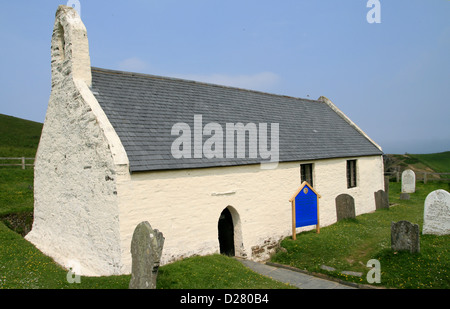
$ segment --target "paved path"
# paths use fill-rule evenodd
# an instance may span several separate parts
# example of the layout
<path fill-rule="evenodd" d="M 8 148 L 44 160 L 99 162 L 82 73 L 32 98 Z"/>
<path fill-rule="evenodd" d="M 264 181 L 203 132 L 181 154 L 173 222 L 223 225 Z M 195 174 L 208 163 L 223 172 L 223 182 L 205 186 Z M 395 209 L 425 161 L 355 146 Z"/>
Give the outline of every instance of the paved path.
<path fill-rule="evenodd" d="M 354 287 L 334 281 L 332 281 L 305 274 L 301 272 L 293 270 L 290 270 L 286 268 L 269 265 L 241 259 L 237 259 L 246 266 L 256 272 L 260 274 L 271 278 L 277 281 L 283 282 L 302 289 L 357 289 Z"/>

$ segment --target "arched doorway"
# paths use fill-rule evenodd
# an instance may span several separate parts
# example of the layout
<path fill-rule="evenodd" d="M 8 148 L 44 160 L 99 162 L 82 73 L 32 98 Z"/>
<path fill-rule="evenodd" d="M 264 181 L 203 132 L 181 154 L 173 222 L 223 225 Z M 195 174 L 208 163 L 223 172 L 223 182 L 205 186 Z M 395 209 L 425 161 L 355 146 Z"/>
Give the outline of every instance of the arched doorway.
<path fill-rule="evenodd" d="M 218 234 L 220 249 L 220 253 L 229 256 L 235 256 L 234 232 L 234 228 L 233 219 L 231 213 L 227 207 L 222 212 L 219 218 L 218 225 Z"/>

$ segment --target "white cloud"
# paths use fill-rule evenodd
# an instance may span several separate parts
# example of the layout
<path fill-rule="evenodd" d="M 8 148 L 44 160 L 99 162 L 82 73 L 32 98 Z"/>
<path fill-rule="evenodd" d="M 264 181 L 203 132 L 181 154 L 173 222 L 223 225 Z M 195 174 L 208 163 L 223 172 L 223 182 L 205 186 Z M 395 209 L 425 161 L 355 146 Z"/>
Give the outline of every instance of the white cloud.
<path fill-rule="evenodd" d="M 263 72 L 250 75 L 237 75 L 215 74 L 206 75 L 188 74 L 176 74 L 172 76 L 176 77 L 189 80 L 193 80 L 202 82 L 215 84 L 227 86 L 236 87 L 247 89 L 262 90 L 266 91 L 270 88 L 274 86 L 279 83 L 280 77 L 276 74 L 272 72 Z"/>
<path fill-rule="evenodd" d="M 220 85 L 248 89 L 264 91 L 268 91 L 279 83 L 281 79 L 276 73 L 270 72 L 261 72 L 259 73 L 251 74 L 247 75 L 243 74 L 239 75 L 215 74 L 165 74 L 164 76 L 172 77 Z M 118 63 L 118 69 L 124 71 L 142 73 L 148 73 L 149 65 L 144 61 L 137 57 L 130 57 Z M 157 72 L 149 74 L 158 74 Z"/>
<path fill-rule="evenodd" d="M 133 58 L 128 58 L 124 60 L 118 64 L 119 69 L 123 71 L 142 72 L 146 70 L 148 66 L 146 62 L 136 57 L 131 57 Z"/>

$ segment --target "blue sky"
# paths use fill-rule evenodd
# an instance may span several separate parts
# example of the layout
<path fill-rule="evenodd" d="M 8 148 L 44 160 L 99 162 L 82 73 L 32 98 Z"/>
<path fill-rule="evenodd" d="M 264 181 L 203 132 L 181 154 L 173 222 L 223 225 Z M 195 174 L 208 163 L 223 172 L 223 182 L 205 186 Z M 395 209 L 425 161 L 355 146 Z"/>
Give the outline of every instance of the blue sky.
<path fill-rule="evenodd" d="M 124 1 L 81 1 L 81 17 L 88 31 L 92 66 L 197 80 L 297 97 L 316 99 L 324 94 L 345 113 L 388 153 L 430 153 L 450 150 L 450 0 L 381 0 L 381 23 L 368 23 L 366 17 L 371 8 L 367 8 L 367 0 L 285 0 L 281 1 L 253 0 L 164 0 L 152 1 L 136 0 Z M 0 77 L 0 113 L 36 121 L 43 122 L 51 89 L 50 77 L 50 44 L 56 8 L 67 1 L 24 1 L 2 1 L 0 5 L 0 62 L 2 70 Z"/>

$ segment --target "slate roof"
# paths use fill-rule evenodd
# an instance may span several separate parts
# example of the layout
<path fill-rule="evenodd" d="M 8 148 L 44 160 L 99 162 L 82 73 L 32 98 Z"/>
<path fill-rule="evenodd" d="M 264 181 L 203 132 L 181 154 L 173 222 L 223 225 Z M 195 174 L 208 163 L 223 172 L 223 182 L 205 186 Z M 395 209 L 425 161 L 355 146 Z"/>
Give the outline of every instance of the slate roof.
<path fill-rule="evenodd" d="M 270 129 L 272 123 L 279 123 L 279 162 L 302 161 L 331 158 L 381 155 L 382 151 L 347 122 L 327 105 L 321 101 L 302 99 L 173 78 L 109 70 L 92 67 L 92 91 L 121 139 L 129 159 L 131 172 L 144 171 L 258 164 L 264 160 L 258 155 L 257 159 L 249 158 L 248 154 L 243 158 L 206 159 L 208 158 L 175 159 L 172 155 L 171 150 L 172 143 L 179 136 L 171 135 L 172 125 L 182 122 L 189 125 L 193 135 L 194 129 L 194 115 L 202 115 L 203 125 L 213 122 L 220 124 L 224 132 L 224 158 L 225 154 L 226 123 L 243 123 L 268 124 L 268 148 L 270 149 Z M 203 142 L 210 137 L 205 135 Z"/>

